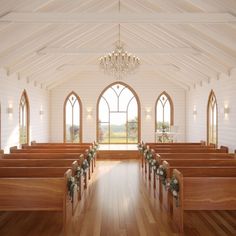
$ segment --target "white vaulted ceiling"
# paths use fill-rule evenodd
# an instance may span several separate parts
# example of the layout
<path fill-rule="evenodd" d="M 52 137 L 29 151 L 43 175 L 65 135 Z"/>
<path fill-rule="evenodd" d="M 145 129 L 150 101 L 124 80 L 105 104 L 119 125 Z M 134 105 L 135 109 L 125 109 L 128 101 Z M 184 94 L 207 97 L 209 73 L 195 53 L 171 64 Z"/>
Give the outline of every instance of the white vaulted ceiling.
<path fill-rule="evenodd" d="M 30 82 L 46 87 L 50 89 L 73 77 L 88 73 L 95 76 L 102 73 L 98 66 L 98 58 L 114 49 L 114 44 L 118 39 L 118 25 L 121 24 L 121 40 L 124 44 L 126 50 L 140 57 L 141 65 L 138 72 L 143 76 L 152 74 L 172 81 L 187 89 L 199 84 L 218 78 L 220 74 L 229 74 L 236 65 L 236 0 L 93 0 L 0 0 L 0 67 L 5 68 L 10 75 L 16 73 L 19 77 L 26 78 Z"/>

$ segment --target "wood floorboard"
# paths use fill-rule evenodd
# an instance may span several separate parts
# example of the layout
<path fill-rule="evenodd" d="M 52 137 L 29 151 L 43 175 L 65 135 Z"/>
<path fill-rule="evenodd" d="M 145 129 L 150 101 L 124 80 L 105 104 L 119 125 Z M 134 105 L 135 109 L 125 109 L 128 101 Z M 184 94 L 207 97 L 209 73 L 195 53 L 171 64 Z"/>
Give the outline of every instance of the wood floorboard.
<path fill-rule="evenodd" d="M 159 201 L 158 197 L 151 184 L 148 180 L 138 161 L 134 160 L 110 161 L 98 161 L 96 169 L 83 196 L 75 213 L 68 236 L 140 236 L 175 236 L 179 235 L 171 219 Z M 0 212 L 0 235 L 9 236 L 62 236 L 61 232 L 62 220 L 61 213 L 53 212 Z M 185 231 L 184 236 L 231 236 L 236 235 L 236 211 L 186 211 L 184 214 L 184 229 Z"/>

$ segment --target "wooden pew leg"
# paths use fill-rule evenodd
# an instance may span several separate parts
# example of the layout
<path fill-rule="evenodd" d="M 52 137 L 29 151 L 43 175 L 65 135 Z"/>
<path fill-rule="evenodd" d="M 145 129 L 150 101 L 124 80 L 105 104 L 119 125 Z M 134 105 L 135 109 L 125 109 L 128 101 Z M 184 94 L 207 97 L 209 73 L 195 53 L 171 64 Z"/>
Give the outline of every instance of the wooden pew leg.
<path fill-rule="evenodd" d="M 92 159 L 92 164 L 91 162 L 92 170 L 92 174 L 94 171 L 94 159 Z"/>
<path fill-rule="evenodd" d="M 148 178 L 150 182 L 151 180 L 151 173 L 152 169 L 149 163 L 148 165 Z"/>
<path fill-rule="evenodd" d="M 69 236 L 69 230 L 71 227 L 70 228 L 72 221 L 72 214 L 73 212 L 71 200 L 69 198 L 67 194 L 66 194 L 65 198 L 67 199 L 64 200 L 63 219 L 63 235 L 65 236 Z"/>
<path fill-rule="evenodd" d="M 183 220 L 183 207 L 184 206 L 180 205 L 180 200 L 178 206 L 176 206 L 176 200 L 173 196 L 172 203 L 173 201 L 173 220 L 176 225 L 178 229 L 181 234 L 182 235 L 184 231 Z"/>
<path fill-rule="evenodd" d="M 88 183 L 88 170 L 84 175 L 84 189 L 87 189 Z"/>
<path fill-rule="evenodd" d="M 156 189 L 156 178 L 155 171 L 153 171 L 153 188 Z"/>
<path fill-rule="evenodd" d="M 143 169 L 144 166 L 144 159 L 142 153 L 140 153 L 141 159 L 141 165 Z"/>

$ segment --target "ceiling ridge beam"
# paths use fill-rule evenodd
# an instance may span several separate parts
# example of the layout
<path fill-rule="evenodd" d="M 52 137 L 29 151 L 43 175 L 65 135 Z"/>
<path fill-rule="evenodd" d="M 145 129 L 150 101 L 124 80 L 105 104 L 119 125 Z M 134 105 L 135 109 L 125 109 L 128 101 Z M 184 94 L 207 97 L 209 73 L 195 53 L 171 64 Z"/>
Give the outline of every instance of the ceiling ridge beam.
<path fill-rule="evenodd" d="M 122 13 L 96 13 L 86 13 L 81 14 L 71 13 L 33 12 L 11 12 L 0 17 L 0 22 L 28 23 L 62 23 L 73 24 L 90 23 L 94 24 L 105 23 L 144 23 L 148 24 L 153 23 L 175 24 L 179 23 L 183 24 L 196 23 L 223 23 L 236 22 L 236 17 L 229 13 L 160 13 L 136 14 L 132 13 L 128 14 Z"/>
<path fill-rule="evenodd" d="M 45 47 L 37 51 L 39 55 L 51 54 L 62 55 L 60 54 L 67 55 L 71 55 L 90 54 L 97 54 L 102 55 L 104 54 L 104 50 L 100 49 L 96 50 L 97 49 L 79 48 L 68 48 L 50 47 Z M 198 54 L 201 52 L 191 47 L 166 47 L 164 48 L 153 48 L 147 49 L 149 48 L 141 49 L 135 49 L 135 54 L 163 54 L 167 55 L 171 54 Z"/>

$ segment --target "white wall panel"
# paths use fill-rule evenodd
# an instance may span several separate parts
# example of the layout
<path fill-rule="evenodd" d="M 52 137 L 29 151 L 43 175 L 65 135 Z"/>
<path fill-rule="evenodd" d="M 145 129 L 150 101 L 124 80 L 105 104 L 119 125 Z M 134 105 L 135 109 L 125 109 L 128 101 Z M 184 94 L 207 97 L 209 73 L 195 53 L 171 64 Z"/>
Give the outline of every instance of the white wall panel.
<path fill-rule="evenodd" d="M 221 75 L 218 80 L 213 80 L 209 83 L 205 83 L 200 87 L 198 86 L 194 89 L 190 90 L 187 94 L 187 112 L 187 141 L 197 141 L 201 139 L 207 140 L 207 130 L 206 126 L 207 122 L 207 107 L 208 97 L 212 88 L 216 96 L 218 107 L 218 145 L 225 145 L 229 147 L 232 152 L 236 147 L 236 85 L 236 71 L 232 71 L 231 76 Z M 224 114 L 224 105 L 228 105 L 230 111 L 227 118 Z M 196 106 L 197 114 L 194 119 L 193 112 L 193 107 Z"/>
<path fill-rule="evenodd" d="M 5 153 L 9 151 L 9 147 L 16 145 L 19 146 L 19 102 L 23 91 L 26 90 L 29 99 L 30 111 L 30 141 L 35 140 L 39 142 L 48 141 L 49 139 L 49 92 L 36 86 L 31 83 L 27 83 L 24 79 L 18 80 L 16 75 L 8 76 L 7 75 L 4 70 L 0 70 L 0 91 L 1 113 L 1 122 L 2 127 L 1 134 L 1 149 L 4 149 Z M 11 103 L 13 110 L 12 116 L 7 113 L 7 109 Z M 42 107 L 44 114 L 40 116 L 39 112 Z"/>
<path fill-rule="evenodd" d="M 50 105 L 52 110 L 51 117 L 51 141 L 63 141 L 63 107 L 64 101 L 68 94 L 72 91 L 76 92 L 79 96 L 83 105 L 83 142 L 90 142 L 96 139 L 96 114 L 97 100 L 103 89 L 115 81 L 115 80 L 108 76 L 100 77 L 94 77 L 87 75 L 83 76 L 79 76 L 51 90 L 51 103 Z M 141 77 L 132 76 L 121 81 L 131 86 L 137 94 L 140 100 L 141 106 L 141 139 L 145 141 L 154 141 L 155 113 L 155 103 L 157 98 L 164 89 L 172 98 L 174 105 L 174 124 L 179 126 L 179 135 L 178 140 L 181 141 L 185 140 L 185 90 L 175 84 L 163 79 L 155 77 L 151 76 Z M 151 118 L 146 120 L 145 113 L 147 107 L 151 107 Z M 86 110 L 88 107 L 92 109 L 92 119 L 88 119 Z"/>

